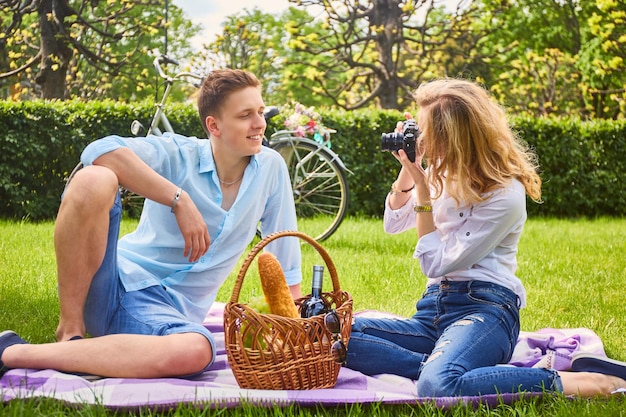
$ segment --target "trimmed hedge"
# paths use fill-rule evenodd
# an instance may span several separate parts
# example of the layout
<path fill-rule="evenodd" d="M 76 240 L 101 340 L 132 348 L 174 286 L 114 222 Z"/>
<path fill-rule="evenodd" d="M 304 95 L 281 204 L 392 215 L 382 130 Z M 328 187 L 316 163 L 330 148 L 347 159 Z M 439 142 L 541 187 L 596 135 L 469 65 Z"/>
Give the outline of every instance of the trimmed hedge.
<path fill-rule="evenodd" d="M 528 199 L 527 209 L 530 216 L 557 217 L 573 218 L 577 217 L 626 216 L 626 194 L 625 190 L 626 164 L 626 120 L 615 121 L 601 120 L 586 122 L 575 119 L 513 118 L 512 123 L 522 138 L 537 152 L 543 181 L 541 205 Z M 382 203 L 399 169 L 398 163 L 391 155 L 380 151 L 381 133 L 392 131 L 398 119 L 402 121 L 401 113 L 392 111 L 355 111 L 357 112 L 324 114 L 324 123 L 338 130 L 332 148 L 338 152 L 346 165 L 355 174 L 348 177 L 351 192 L 350 213 L 373 216 L 382 216 Z"/>
<path fill-rule="evenodd" d="M 130 135 L 130 121 L 137 119 L 148 126 L 153 112 L 153 103 L 142 103 L 131 105 L 114 102 L 0 102 L 0 218 L 47 220 L 55 217 L 65 180 L 78 161 L 81 150 L 91 141 L 109 134 Z M 624 175 L 626 171 L 626 121 L 612 121 L 602 120 L 586 122 L 575 119 L 546 119 L 516 118 L 512 121 L 520 134 L 538 153 L 544 184 L 542 205 L 529 200 L 528 211 L 530 216 L 573 217 L 620 216 L 626 215 L 626 194 L 624 190 Z M 351 197 L 348 214 L 380 217 L 385 196 L 398 171 L 397 161 L 387 153 L 380 151 L 380 134 L 391 131 L 402 115 L 396 111 L 322 111 L 324 124 L 337 130 L 332 141 L 332 149 L 339 154 L 352 174 L 348 175 Z M 198 137 L 204 136 L 193 104 L 171 104 L 167 114 L 176 131 Z M 273 121 L 268 128 L 268 134 L 279 127 Z"/>
<path fill-rule="evenodd" d="M 143 103 L 132 105 L 108 101 L 83 103 L 73 101 L 55 102 L 34 101 L 13 103 L 15 102 L 0 102 L 0 217 L 39 220 L 53 219 L 56 215 L 65 181 L 78 162 L 81 151 L 89 142 L 109 134 L 130 135 L 130 125 L 133 119 L 139 119 L 145 126 L 149 125 L 154 107 L 152 103 Z M 173 127 L 182 131 L 187 126 L 197 126 L 189 135 L 202 135 L 196 111 L 189 105 L 172 106 L 171 114 Z"/>

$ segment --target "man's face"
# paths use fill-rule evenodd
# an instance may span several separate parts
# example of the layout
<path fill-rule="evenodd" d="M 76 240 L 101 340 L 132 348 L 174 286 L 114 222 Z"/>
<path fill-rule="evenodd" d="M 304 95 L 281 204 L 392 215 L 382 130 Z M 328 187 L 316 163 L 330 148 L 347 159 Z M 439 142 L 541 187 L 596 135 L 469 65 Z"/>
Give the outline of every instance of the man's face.
<path fill-rule="evenodd" d="M 225 101 L 218 117 L 209 116 L 207 124 L 211 132 L 211 138 L 215 139 L 215 145 L 219 148 L 239 156 L 248 156 L 261 152 L 263 135 L 267 125 L 263 115 L 265 105 L 259 89 L 254 87 L 247 87 L 231 94 Z"/>

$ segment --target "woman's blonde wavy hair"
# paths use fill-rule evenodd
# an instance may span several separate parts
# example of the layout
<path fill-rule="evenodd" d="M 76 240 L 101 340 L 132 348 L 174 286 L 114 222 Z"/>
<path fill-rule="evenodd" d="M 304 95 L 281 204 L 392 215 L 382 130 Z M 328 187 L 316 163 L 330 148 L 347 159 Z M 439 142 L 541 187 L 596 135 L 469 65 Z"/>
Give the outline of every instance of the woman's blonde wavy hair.
<path fill-rule="evenodd" d="M 535 201 L 541 201 L 541 180 L 537 172 L 538 167 L 536 155 L 528 147 L 511 129 L 504 109 L 495 102 L 484 88 L 470 81 L 457 79 L 442 79 L 421 84 L 413 95 L 420 110 L 418 123 L 422 132 L 423 145 L 428 164 L 429 183 L 434 187 L 435 198 L 440 197 L 444 189 L 459 203 L 464 202 L 470 204 L 485 200 L 492 192 L 508 183 L 515 178 L 521 181 L 527 194 Z"/>

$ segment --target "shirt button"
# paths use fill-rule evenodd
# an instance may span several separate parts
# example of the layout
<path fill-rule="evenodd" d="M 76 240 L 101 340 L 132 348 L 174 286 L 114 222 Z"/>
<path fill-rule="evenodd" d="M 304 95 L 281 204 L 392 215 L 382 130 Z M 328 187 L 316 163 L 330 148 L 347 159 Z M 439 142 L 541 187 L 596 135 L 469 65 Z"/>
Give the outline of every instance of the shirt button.
<path fill-rule="evenodd" d="M 206 259 L 205 257 L 201 257 L 200 260 L 201 263 L 206 263 Z"/>
<path fill-rule="evenodd" d="M 468 232 L 470 231 L 466 232 L 466 236 L 470 236 L 470 232 Z"/>
<path fill-rule="evenodd" d="M 464 215 L 464 213 L 462 212 L 458 214 L 460 215 L 458 216 L 463 217 Z"/>

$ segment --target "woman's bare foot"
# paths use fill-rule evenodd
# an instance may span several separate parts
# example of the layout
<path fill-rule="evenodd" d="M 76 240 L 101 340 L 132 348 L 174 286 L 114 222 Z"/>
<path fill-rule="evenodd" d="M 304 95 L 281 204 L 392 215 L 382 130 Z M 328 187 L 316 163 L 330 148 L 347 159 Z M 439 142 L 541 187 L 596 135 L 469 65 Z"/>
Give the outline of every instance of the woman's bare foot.
<path fill-rule="evenodd" d="M 578 396 L 586 398 L 591 398 L 601 396 L 609 396 L 615 391 L 620 388 L 626 388 L 626 381 L 616 376 L 608 375 L 592 372 L 559 372 L 563 386 L 564 394 L 572 396 Z"/>

